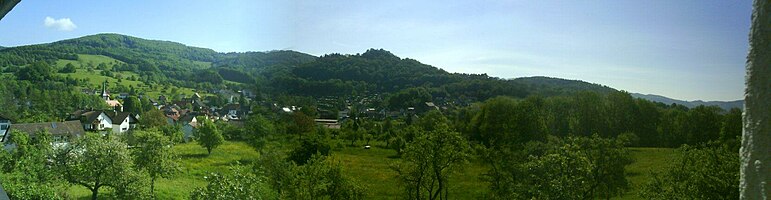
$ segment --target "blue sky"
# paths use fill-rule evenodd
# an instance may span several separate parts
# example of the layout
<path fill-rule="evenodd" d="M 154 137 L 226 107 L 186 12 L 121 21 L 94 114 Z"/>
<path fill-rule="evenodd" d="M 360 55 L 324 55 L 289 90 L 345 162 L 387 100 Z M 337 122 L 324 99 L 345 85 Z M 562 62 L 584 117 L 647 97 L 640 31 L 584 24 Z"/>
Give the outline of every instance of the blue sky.
<path fill-rule="evenodd" d="M 120 33 L 144 38 L 174 41 L 193 46 L 210 48 L 222 52 L 262 51 L 288 49 L 318 55 L 333 53 L 356 54 L 371 48 L 383 48 L 401 57 L 409 57 L 451 72 L 482 73 L 504 78 L 531 76 L 546 76 L 584 80 L 632 92 L 656 94 L 684 100 L 734 100 L 743 98 L 745 66 L 751 6 L 751 0 L 677 0 L 657 0 L 535 1 L 443 1 L 427 2 L 397 1 L 215 1 L 183 0 L 160 1 L 87 1 L 83 0 L 53 1 L 24 0 L 0 22 L 0 47 L 44 43 L 99 33 Z"/>

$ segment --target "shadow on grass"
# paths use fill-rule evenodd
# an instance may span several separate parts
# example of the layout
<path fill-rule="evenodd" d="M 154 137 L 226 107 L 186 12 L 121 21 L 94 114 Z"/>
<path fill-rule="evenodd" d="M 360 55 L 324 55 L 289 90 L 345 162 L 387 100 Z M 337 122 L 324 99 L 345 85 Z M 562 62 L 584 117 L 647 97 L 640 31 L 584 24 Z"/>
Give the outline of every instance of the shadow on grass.
<path fill-rule="evenodd" d="M 200 159 L 208 157 L 208 154 L 204 153 L 200 153 L 198 154 L 182 154 L 178 156 L 182 159 Z"/>

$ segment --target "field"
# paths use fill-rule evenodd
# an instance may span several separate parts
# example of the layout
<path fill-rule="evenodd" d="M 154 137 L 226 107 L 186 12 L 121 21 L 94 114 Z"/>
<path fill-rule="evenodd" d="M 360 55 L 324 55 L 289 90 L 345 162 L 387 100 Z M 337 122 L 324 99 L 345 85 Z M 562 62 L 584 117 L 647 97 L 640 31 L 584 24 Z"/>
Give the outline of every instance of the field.
<path fill-rule="evenodd" d="M 191 191 L 198 187 L 205 186 L 204 176 L 211 172 L 224 172 L 227 167 L 236 163 L 249 163 L 258 158 L 259 154 L 247 145 L 241 142 L 226 142 L 223 146 L 214 150 L 210 156 L 206 156 L 206 150 L 195 143 L 180 144 L 174 147 L 181 159 L 181 164 L 183 172 L 170 179 L 159 179 L 156 185 L 156 193 L 159 199 L 187 199 Z M 368 188 L 368 199 L 393 199 L 400 194 L 399 184 L 396 178 L 396 174 L 388 167 L 399 159 L 394 157 L 396 153 L 392 150 L 378 148 L 366 149 L 346 146 L 334 150 L 333 156 L 343 164 L 345 172 L 350 176 L 356 178 Z M 630 153 L 636 161 L 627 167 L 632 188 L 627 194 L 618 199 L 639 199 L 636 194 L 638 187 L 645 182 L 651 170 L 659 170 L 673 154 L 673 150 L 664 148 L 631 148 Z M 450 195 L 454 199 L 478 199 L 486 192 L 487 184 L 478 178 L 487 170 L 484 166 L 478 163 L 472 162 L 465 171 L 455 175 L 451 182 Z M 76 199 L 90 199 L 90 191 L 80 186 L 71 186 L 69 192 L 70 196 Z M 100 194 L 110 193 L 109 189 L 101 189 Z"/>
<path fill-rule="evenodd" d="M 123 62 L 106 56 L 96 55 L 78 54 L 78 60 L 63 60 L 61 59 L 56 62 L 56 68 L 59 69 L 64 68 L 68 63 L 74 65 L 77 69 L 75 73 L 58 73 L 63 77 L 68 77 L 78 79 L 87 79 L 89 86 L 84 88 L 101 90 L 102 84 L 106 80 L 110 86 L 118 85 L 122 85 L 127 87 L 131 86 L 138 90 L 155 99 L 162 94 L 166 94 L 175 89 L 181 94 L 189 96 L 196 92 L 193 89 L 168 85 L 157 84 L 149 85 L 140 81 L 136 81 L 128 80 L 129 77 L 133 77 L 137 78 L 140 76 L 137 73 L 124 71 L 122 72 L 113 72 L 114 77 L 104 76 L 100 73 L 104 70 L 94 69 L 89 71 L 86 66 L 90 65 L 95 67 L 103 63 L 107 65 L 107 69 L 111 69 L 114 64 L 123 63 Z M 204 66 L 208 66 L 211 64 L 206 62 L 196 62 L 197 65 Z M 121 77 L 119 79 L 115 77 Z M 82 87 L 78 89 L 84 89 Z"/>

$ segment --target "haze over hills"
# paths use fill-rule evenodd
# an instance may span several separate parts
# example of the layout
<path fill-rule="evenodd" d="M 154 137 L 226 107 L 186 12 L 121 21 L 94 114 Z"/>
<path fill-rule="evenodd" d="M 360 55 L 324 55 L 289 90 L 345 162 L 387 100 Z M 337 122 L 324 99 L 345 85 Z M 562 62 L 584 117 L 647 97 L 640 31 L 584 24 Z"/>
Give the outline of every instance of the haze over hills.
<path fill-rule="evenodd" d="M 222 53 L 210 49 L 188 46 L 177 42 L 150 40 L 118 34 L 109 33 L 92 35 L 50 43 L 4 48 L 0 47 L 0 66 L 20 66 L 29 64 L 35 61 L 46 61 L 77 60 L 78 55 L 102 55 L 127 63 L 118 70 L 136 72 L 142 82 L 166 82 L 171 81 L 194 89 L 202 83 L 221 84 L 224 80 L 247 84 L 259 83 L 260 90 L 283 94 L 318 96 L 348 94 L 355 92 L 393 93 L 407 88 L 419 86 L 431 89 L 434 96 L 455 96 L 479 100 L 501 95 L 520 97 L 535 94 L 543 96 L 553 96 L 571 94 L 581 91 L 592 91 L 600 93 L 609 93 L 617 90 L 610 87 L 578 80 L 571 80 L 548 77 L 525 77 L 506 80 L 481 74 L 471 74 L 451 73 L 409 58 L 401 58 L 385 50 L 371 49 L 362 54 L 344 55 L 334 53 L 318 57 L 295 51 L 285 51 Z M 741 107 L 743 101 L 724 102 L 682 101 L 655 95 L 632 94 L 636 97 L 667 104 L 676 103 L 691 107 L 702 105 L 717 105 L 724 109 Z"/>
<path fill-rule="evenodd" d="M 743 109 L 744 100 L 727 101 L 704 101 L 700 100 L 692 101 L 687 101 L 674 99 L 658 95 L 651 94 L 647 94 L 631 93 L 632 97 L 640 98 L 656 102 L 660 102 L 668 105 L 671 104 L 679 104 L 691 108 L 702 105 L 707 106 L 717 106 L 725 110 L 729 110 L 735 108 Z"/>

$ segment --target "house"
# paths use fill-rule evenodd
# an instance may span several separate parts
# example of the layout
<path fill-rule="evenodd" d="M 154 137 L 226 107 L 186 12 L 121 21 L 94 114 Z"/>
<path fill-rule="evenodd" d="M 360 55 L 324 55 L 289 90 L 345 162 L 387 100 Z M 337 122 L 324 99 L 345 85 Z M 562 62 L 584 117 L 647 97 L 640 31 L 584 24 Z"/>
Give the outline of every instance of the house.
<path fill-rule="evenodd" d="M 183 138 L 185 142 L 187 142 L 194 138 L 194 132 L 197 127 L 198 129 L 198 122 L 195 114 L 191 113 L 189 113 L 179 119 L 178 124 L 181 125 L 181 129 L 183 133 Z"/>
<path fill-rule="evenodd" d="M 83 129 L 91 131 L 102 131 L 109 128 L 112 128 L 112 119 L 108 116 L 106 112 L 102 111 L 78 111 L 71 114 L 70 119 L 77 119 L 82 123 Z"/>
<path fill-rule="evenodd" d="M 34 138 L 39 131 L 46 131 L 52 135 L 52 144 L 55 148 L 66 144 L 73 139 L 81 136 L 85 134 L 82 123 L 76 120 L 72 120 L 74 121 L 56 122 L 32 123 L 20 124 L 12 124 L 8 133 L 3 137 L 3 141 L 9 141 L 10 138 L 14 130 L 23 133 L 29 134 L 30 138 Z M 6 142 L 5 147 L 6 150 L 14 149 L 15 145 Z"/>
<path fill-rule="evenodd" d="M 7 133 L 9 128 L 10 128 L 11 122 L 10 118 L 0 115 L 0 137 L 4 137 Z M 0 138 L 0 142 L 3 142 L 2 138 Z"/>
<path fill-rule="evenodd" d="M 126 112 L 108 112 L 108 116 L 111 118 L 112 124 L 112 131 L 117 134 L 124 133 L 128 131 L 137 127 L 138 121 L 138 115 L 136 115 Z"/>

